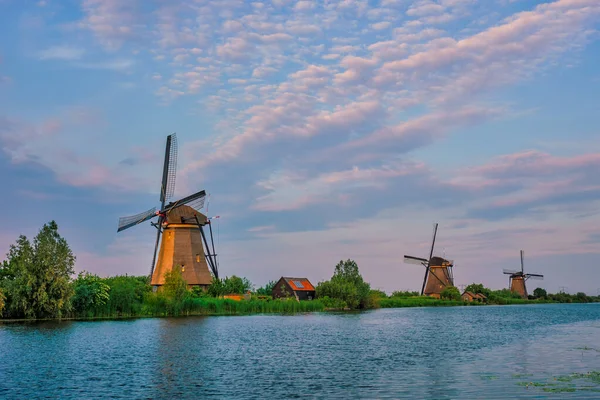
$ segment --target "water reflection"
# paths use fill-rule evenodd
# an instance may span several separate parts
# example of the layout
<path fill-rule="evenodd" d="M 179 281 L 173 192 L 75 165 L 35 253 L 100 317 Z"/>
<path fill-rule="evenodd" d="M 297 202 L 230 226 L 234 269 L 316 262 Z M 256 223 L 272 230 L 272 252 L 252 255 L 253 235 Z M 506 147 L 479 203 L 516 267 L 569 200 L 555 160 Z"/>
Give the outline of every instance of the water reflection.
<path fill-rule="evenodd" d="M 517 385 L 520 380 L 546 379 L 549 375 L 600 369 L 600 352 L 576 350 L 579 346 L 600 349 L 600 307 L 585 305 L 550 305 L 542 306 L 398 309 L 348 314 L 320 313 L 292 316 L 202 317 L 86 322 L 46 322 L 31 324 L 0 324 L 0 398 L 33 398 L 41 394 L 56 398 L 293 398 L 297 397 L 342 398 L 510 398 L 543 397 L 549 394 Z M 577 397 L 582 393 L 563 393 L 561 398 Z"/>

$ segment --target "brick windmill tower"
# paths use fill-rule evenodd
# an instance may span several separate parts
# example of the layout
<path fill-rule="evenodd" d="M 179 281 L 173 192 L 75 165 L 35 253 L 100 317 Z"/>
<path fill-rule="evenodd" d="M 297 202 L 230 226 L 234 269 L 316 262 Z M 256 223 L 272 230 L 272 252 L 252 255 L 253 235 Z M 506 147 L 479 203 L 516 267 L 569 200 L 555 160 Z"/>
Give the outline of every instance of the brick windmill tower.
<path fill-rule="evenodd" d="M 157 233 L 150 275 L 152 285 L 154 290 L 159 290 L 164 283 L 166 273 L 177 267 L 181 268 L 181 272 L 189 287 L 195 286 L 206 287 L 211 284 L 213 276 L 218 279 L 218 268 L 214 245 L 211 219 L 199 211 L 204 205 L 206 194 L 203 190 L 181 199 L 164 204 L 173 196 L 175 184 L 177 161 L 177 147 L 176 134 L 171 134 L 167 138 L 160 196 L 161 207 L 157 212 L 156 207 L 136 215 L 119 218 L 118 232 L 154 218 L 158 217 L 157 222 L 150 222 L 157 229 Z M 210 237 L 210 247 L 204 228 L 207 224 Z"/>
<path fill-rule="evenodd" d="M 425 295 L 439 298 L 442 291 L 448 286 L 454 286 L 453 272 L 454 262 L 438 256 L 433 256 L 434 249 L 437 232 L 438 224 L 434 223 L 434 230 L 430 253 L 428 259 L 405 255 L 404 258 L 405 263 L 421 265 L 425 267 L 425 274 L 421 291 L 421 295 Z"/>
<path fill-rule="evenodd" d="M 531 278 L 531 279 L 542 280 L 544 275 L 536 274 L 528 274 L 524 273 L 524 251 L 520 249 L 521 267 L 521 271 L 510 270 L 504 269 L 502 273 L 509 275 L 509 285 L 511 292 L 519 294 L 523 299 L 528 299 L 528 293 L 526 287 L 526 281 Z"/>

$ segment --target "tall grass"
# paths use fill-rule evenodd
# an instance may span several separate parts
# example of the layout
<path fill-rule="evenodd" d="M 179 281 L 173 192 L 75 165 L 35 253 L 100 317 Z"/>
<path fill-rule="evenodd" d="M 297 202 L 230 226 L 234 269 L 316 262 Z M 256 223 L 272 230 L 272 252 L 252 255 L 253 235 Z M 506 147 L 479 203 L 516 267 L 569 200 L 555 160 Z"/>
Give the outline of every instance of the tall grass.
<path fill-rule="evenodd" d="M 431 297 L 421 296 L 416 297 L 391 297 L 379 299 L 379 306 L 382 308 L 390 308 L 413 307 L 421 307 L 444 306 L 452 306 L 475 305 L 479 305 L 482 303 L 472 302 L 467 302 L 455 300 L 444 300 Z"/>
<path fill-rule="evenodd" d="M 324 311 L 324 306 L 320 301 L 316 300 L 311 301 L 277 300 L 268 301 L 255 299 L 238 301 L 228 299 L 205 297 L 196 298 L 189 296 L 185 297 L 182 301 L 175 301 L 159 294 L 151 293 L 145 297 L 144 302 L 138 316 L 153 316 L 157 317 L 166 316 L 199 315 L 238 315 L 262 313 L 289 313 Z"/>

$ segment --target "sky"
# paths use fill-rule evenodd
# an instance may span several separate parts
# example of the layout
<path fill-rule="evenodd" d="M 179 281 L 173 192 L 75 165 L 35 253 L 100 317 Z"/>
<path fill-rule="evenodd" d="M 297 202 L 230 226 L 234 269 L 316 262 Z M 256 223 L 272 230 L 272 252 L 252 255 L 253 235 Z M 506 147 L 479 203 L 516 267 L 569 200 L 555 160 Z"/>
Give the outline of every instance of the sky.
<path fill-rule="evenodd" d="M 424 268 L 402 262 L 404 254 L 427 258 L 435 222 L 439 223 L 435 254 L 454 260 L 455 284 L 482 283 L 497 290 L 509 285 L 502 268 L 519 269 L 519 249 L 525 251 L 525 272 L 544 274 L 544 280 L 528 282 L 551 291 L 600 293 L 600 135 L 600 2 L 596 0 L 529 1 L 525 0 L 274 0 L 270 1 L 228 0 L 0 0 L 0 174 L 2 182 L 0 241 L 1 259 L 21 233 L 32 239 L 44 223 L 55 220 L 77 257 L 76 270 L 106 275 L 148 275 L 156 230 L 147 222 L 117 234 L 118 218 L 159 206 L 159 191 L 166 136 L 175 132 L 179 143 L 175 198 L 204 189 L 211 195 L 206 214 L 221 217 L 213 224 L 221 274 L 248 277 L 257 287 L 283 276 L 307 277 L 314 283 L 330 278 L 338 260 L 355 259 L 365 280 L 380 290 L 420 290 Z"/>

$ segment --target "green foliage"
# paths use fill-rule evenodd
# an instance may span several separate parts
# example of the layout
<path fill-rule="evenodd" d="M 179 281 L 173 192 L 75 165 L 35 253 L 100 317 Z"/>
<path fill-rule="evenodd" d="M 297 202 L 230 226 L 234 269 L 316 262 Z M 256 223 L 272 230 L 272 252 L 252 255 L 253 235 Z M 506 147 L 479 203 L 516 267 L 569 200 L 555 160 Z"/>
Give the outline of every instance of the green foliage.
<path fill-rule="evenodd" d="M 335 298 L 331 298 L 328 296 L 324 296 L 317 299 L 320 301 L 326 309 L 337 310 L 342 310 L 348 308 L 348 306 L 345 301 Z"/>
<path fill-rule="evenodd" d="M 379 302 L 380 307 L 385 308 L 417 307 L 446 306 L 462 306 L 467 304 L 470 305 L 477 305 L 482 304 L 477 302 L 471 303 L 466 303 L 462 301 L 454 300 L 435 299 L 434 297 L 424 296 L 403 297 L 399 296 L 391 296 L 385 299 L 381 299 Z"/>
<path fill-rule="evenodd" d="M 210 286 L 208 287 L 207 292 L 211 297 L 220 297 L 224 295 L 225 293 L 225 284 L 223 280 L 219 279 L 217 279 L 213 277 L 213 279 Z"/>
<path fill-rule="evenodd" d="M 537 298 L 544 298 L 544 300 L 547 296 L 547 291 L 542 288 L 537 287 L 533 292 L 534 297 Z"/>
<path fill-rule="evenodd" d="M 267 296 L 271 296 L 272 295 L 272 291 L 277 282 L 274 281 L 270 281 L 264 286 L 259 288 L 256 292 L 259 295 Z"/>
<path fill-rule="evenodd" d="M 241 278 L 234 275 L 221 280 L 222 279 L 214 279 L 208 289 L 208 293 L 213 297 L 219 297 L 228 294 L 244 294 L 251 290 L 253 286 L 251 282 L 246 278 Z"/>
<path fill-rule="evenodd" d="M 1 288 L 0 289 L 0 318 L 1 318 L 3 310 L 4 310 L 6 297 L 5 297 Z"/>
<path fill-rule="evenodd" d="M 336 265 L 333 276 L 330 281 L 320 282 L 316 288 L 316 298 L 326 297 L 342 301 L 351 309 L 362 309 L 372 307 L 370 293 L 370 285 L 364 281 L 359 272 L 357 263 L 353 260 L 349 259 L 345 261 L 341 261 Z"/>
<path fill-rule="evenodd" d="M 470 292 L 476 294 L 482 294 L 487 297 L 489 297 L 492 291 L 484 286 L 483 284 L 472 283 L 465 288 L 465 291 Z"/>
<path fill-rule="evenodd" d="M 142 310 L 145 296 L 152 291 L 151 287 L 146 276 L 132 276 L 122 275 L 107 278 L 103 281 L 110 287 L 110 297 L 108 302 L 103 308 L 101 312 L 101 316 L 127 316 L 127 317 L 139 315 Z"/>
<path fill-rule="evenodd" d="M 370 292 L 370 294 L 379 298 L 387 298 L 387 294 L 384 291 L 373 289 Z"/>
<path fill-rule="evenodd" d="M 182 302 L 185 297 L 189 294 L 187 288 L 187 283 L 183 277 L 182 272 L 180 266 L 176 266 L 166 273 L 165 274 L 165 281 L 162 289 L 165 295 L 171 300 L 177 302 Z"/>
<path fill-rule="evenodd" d="M 281 299 L 269 301 L 260 300 L 240 301 L 207 297 L 198 298 L 190 296 L 186 297 L 182 303 L 180 309 L 175 310 L 169 306 L 169 300 L 162 294 L 154 294 L 148 297 L 145 310 L 146 315 L 151 316 L 188 315 L 227 315 L 261 313 L 288 313 L 305 312 L 322 311 L 324 307 L 323 303 L 317 300 L 311 301 L 301 301 Z"/>
<path fill-rule="evenodd" d="M 451 286 L 446 286 L 440 294 L 441 299 L 460 301 L 458 300 L 461 300 L 461 296 L 460 292 L 457 287 Z"/>
<path fill-rule="evenodd" d="M 420 292 L 414 291 L 393 291 L 391 297 L 407 298 L 410 297 L 419 296 L 420 294 Z"/>
<path fill-rule="evenodd" d="M 8 311 L 9 317 L 42 318 L 59 318 L 71 309 L 70 299 L 73 293 L 70 277 L 74 272 L 73 268 L 75 259 L 65 239 L 58 234 L 58 225 L 52 221 L 43 226 L 35 238 L 32 245 L 25 236 L 21 235 L 15 245 L 11 245 L 7 258 L 3 263 L 0 284 L 7 294 Z"/>
<path fill-rule="evenodd" d="M 79 314 L 92 316 L 99 311 L 102 307 L 106 305 L 110 298 L 109 292 L 110 288 L 102 278 L 84 271 L 79 273 L 78 277 L 73 283 L 74 294 L 72 299 L 72 303 L 74 311 Z"/>

